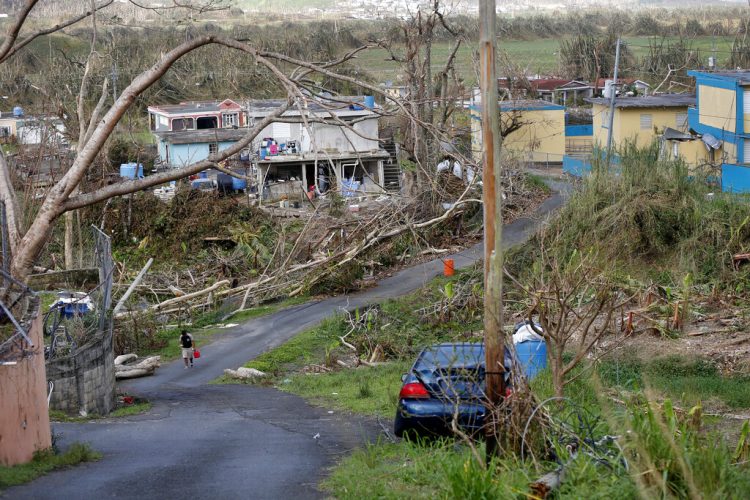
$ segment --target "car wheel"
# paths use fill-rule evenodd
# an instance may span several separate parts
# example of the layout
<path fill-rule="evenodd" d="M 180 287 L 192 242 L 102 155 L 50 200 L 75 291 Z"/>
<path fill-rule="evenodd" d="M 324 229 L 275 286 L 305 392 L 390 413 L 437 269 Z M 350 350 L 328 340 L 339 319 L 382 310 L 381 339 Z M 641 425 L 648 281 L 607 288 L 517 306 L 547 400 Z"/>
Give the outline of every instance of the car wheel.
<path fill-rule="evenodd" d="M 401 412 L 397 410 L 394 422 L 394 433 L 396 437 L 403 438 L 408 431 L 409 427 L 407 421 L 402 417 Z"/>

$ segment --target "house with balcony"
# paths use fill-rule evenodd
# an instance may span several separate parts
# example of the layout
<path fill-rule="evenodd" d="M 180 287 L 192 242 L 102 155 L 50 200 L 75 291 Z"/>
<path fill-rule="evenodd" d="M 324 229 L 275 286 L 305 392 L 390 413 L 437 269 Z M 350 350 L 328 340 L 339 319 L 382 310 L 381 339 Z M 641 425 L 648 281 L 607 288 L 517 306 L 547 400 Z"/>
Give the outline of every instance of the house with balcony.
<path fill-rule="evenodd" d="M 297 197 L 312 189 L 323 194 L 334 186 L 346 196 L 400 190 L 400 172 L 394 151 L 379 139 L 379 117 L 374 100 L 368 96 L 339 96 L 325 99 L 309 99 L 300 107 L 291 108 L 278 120 L 265 127 L 253 143 L 252 150 L 257 158 L 257 181 L 272 200 L 282 196 Z M 248 100 L 246 107 L 248 123 L 251 127 L 284 104 L 286 100 Z"/>
<path fill-rule="evenodd" d="M 292 107 L 263 129 L 238 157 L 252 163 L 257 186 L 262 186 L 263 199 L 301 198 L 311 189 L 323 193 L 334 187 L 346 195 L 377 193 L 400 190 L 400 172 L 394 151 L 381 142 L 379 136 L 379 115 L 373 98 L 368 96 L 331 96 L 324 98 L 308 98 L 298 106 Z M 247 135 L 249 129 L 287 103 L 285 99 L 249 100 L 241 104 L 229 99 L 223 101 L 182 103 L 178 105 L 152 106 L 148 107 L 151 130 L 157 139 L 160 160 L 166 165 L 177 168 L 200 161 L 233 145 Z"/>
<path fill-rule="evenodd" d="M 694 77 L 696 82 L 696 103 L 688 111 L 688 120 L 690 129 L 700 136 L 705 146 L 705 160 L 721 165 L 721 185 L 723 191 L 734 192 L 750 192 L 750 71 L 745 71 L 719 71 L 715 72 L 689 71 L 688 75 Z"/>

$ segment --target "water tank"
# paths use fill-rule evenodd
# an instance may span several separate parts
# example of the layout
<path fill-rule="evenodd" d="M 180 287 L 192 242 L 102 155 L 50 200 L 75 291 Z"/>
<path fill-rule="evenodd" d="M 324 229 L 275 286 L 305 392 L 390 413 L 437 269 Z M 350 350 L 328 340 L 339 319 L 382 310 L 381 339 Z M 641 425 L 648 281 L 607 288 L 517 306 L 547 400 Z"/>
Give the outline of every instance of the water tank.
<path fill-rule="evenodd" d="M 519 365 L 523 368 L 525 376 L 530 380 L 539 372 L 547 367 L 547 354 L 546 343 L 543 341 L 526 341 L 515 344 L 516 353 Z"/>
<path fill-rule="evenodd" d="M 365 95 L 364 97 L 364 101 L 365 107 L 366 107 L 370 109 L 374 109 L 375 105 L 375 100 L 374 96 L 370 95 Z"/>
<path fill-rule="evenodd" d="M 126 163 L 120 165 L 120 177 L 130 179 L 134 179 L 138 178 L 140 179 L 144 177 L 143 168 L 143 164 L 138 164 L 134 162 Z"/>
<path fill-rule="evenodd" d="M 615 87 L 613 80 L 606 80 L 605 82 L 605 86 L 603 92 L 603 97 L 606 98 L 611 98 L 613 94 L 611 93 L 614 91 Z"/>
<path fill-rule="evenodd" d="M 13 116 L 16 117 L 21 117 L 24 115 L 23 108 L 19 106 L 17 106 L 13 108 Z"/>

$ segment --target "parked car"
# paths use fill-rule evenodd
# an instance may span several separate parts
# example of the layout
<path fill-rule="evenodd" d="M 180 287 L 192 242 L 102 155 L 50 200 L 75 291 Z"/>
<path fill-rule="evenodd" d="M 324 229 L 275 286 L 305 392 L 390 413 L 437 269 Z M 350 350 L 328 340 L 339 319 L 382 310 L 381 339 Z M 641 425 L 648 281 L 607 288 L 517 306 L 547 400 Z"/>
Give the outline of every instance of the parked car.
<path fill-rule="evenodd" d="M 394 424 L 394 433 L 401 438 L 406 434 L 441 434 L 450 433 L 452 421 L 455 415 L 459 426 L 466 432 L 475 433 L 483 427 L 485 412 L 485 358 L 484 345 L 480 343 L 446 343 L 427 347 L 421 351 L 409 372 L 402 377 L 402 383 Z M 505 350 L 506 383 L 509 383 L 509 370 L 513 364 L 509 349 Z M 532 378 L 538 369 L 528 370 L 526 366 L 532 358 L 526 358 L 518 362 Z M 539 346 L 543 346 L 544 342 L 538 342 Z M 546 348 L 538 353 L 546 353 Z"/>

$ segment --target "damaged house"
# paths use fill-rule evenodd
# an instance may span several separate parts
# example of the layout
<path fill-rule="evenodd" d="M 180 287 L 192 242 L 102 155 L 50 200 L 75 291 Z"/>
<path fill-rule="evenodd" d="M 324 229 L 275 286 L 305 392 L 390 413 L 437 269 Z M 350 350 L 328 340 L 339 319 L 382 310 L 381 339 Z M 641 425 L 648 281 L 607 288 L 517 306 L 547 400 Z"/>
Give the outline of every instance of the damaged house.
<path fill-rule="evenodd" d="M 324 193 L 334 188 L 346 196 L 400 190 L 400 175 L 394 147 L 383 146 L 379 138 L 379 115 L 373 98 L 369 96 L 338 96 L 306 100 L 302 108 L 292 108 L 261 131 L 251 145 L 238 156 L 242 160 L 252 160 L 256 185 L 264 200 L 301 198 L 309 191 Z M 151 130 L 157 138 L 159 156 L 163 164 L 176 168 L 203 160 L 241 140 L 250 128 L 286 103 L 283 99 L 251 100 L 242 105 L 228 99 L 223 101 L 182 103 L 176 105 L 150 106 L 148 110 Z"/>
<path fill-rule="evenodd" d="M 379 118 L 373 98 L 368 96 L 349 96 L 307 101 L 302 109 L 293 108 L 283 114 L 282 118 L 265 128 L 254 143 L 253 150 L 257 155 L 257 183 L 264 187 L 264 198 L 297 197 L 308 191 L 323 193 L 335 188 L 345 196 L 400 190 L 400 174 L 394 151 L 382 150 L 379 138 Z M 284 100 L 254 100 L 248 102 L 246 107 L 249 125 L 261 120 L 284 104 Z"/>
<path fill-rule="evenodd" d="M 157 139 L 159 158 L 163 164 L 177 168 L 199 161 L 205 160 L 211 154 L 228 147 L 243 137 L 246 132 L 240 129 L 247 126 L 245 112 L 239 104 L 227 98 L 223 101 L 209 101 L 189 102 L 172 105 L 148 106 L 150 129 Z"/>

